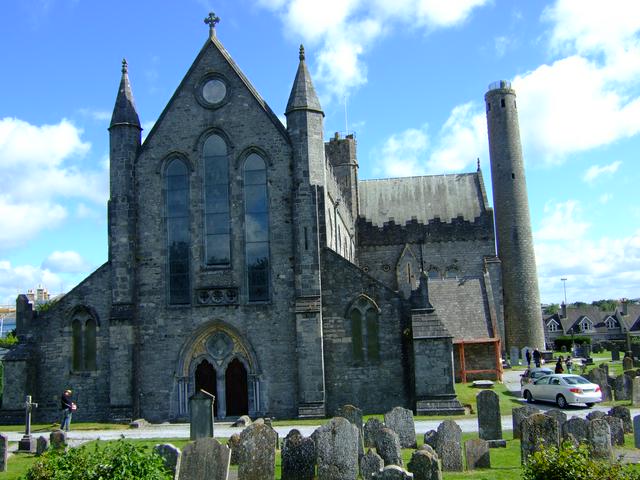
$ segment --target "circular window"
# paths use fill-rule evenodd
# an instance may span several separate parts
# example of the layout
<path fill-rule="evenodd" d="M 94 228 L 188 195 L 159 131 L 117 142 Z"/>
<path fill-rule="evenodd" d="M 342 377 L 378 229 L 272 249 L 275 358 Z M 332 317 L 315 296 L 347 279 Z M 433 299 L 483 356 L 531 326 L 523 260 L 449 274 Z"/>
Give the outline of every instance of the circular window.
<path fill-rule="evenodd" d="M 385 264 L 382 266 L 382 270 L 386 272 L 390 271 L 390 265 L 386 264 Z"/>
<path fill-rule="evenodd" d="M 226 96 L 227 90 L 225 83 L 221 80 L 217 78 L 213 78 L 206 81 L 202 87 L 202 96 L 205 101 L 210 104 L 217 104 L 221 102 Z"/>

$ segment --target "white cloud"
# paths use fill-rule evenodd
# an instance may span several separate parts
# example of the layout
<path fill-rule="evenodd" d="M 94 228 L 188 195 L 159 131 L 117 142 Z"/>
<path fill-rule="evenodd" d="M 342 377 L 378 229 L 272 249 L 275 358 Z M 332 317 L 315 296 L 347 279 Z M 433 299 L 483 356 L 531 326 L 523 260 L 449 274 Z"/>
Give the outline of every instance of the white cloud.
<path fill-rule="evenodd" d="M 53 228 L 60 225 L 68 216 L 66 209 L 62 206 L 58 204 L 51 204 L 47 202 L 15 203 L 1 195 L 0 200 L 0 248 L 10 248 L 22 245 L 28 240 L 44 229 Z"/>
<path fill-rule="evenodd" d="M 90 269 L 90 265 L 81 255 L 74 251 L 55 251 L 42 262 L 42 269 L 57 273 L 83 273 Z"/>
<path fill-rule="evenodd" d="M 418 175 L 425 172 L 425 161 L 429 145 L 429 138 L 427 132 L 427 127 L 426 125 L 419 129 L 408 129 L 398 134 L 394 134 L 385 141 L 381 150 L 382 154 L 382 158 L 376 162 L 378 171 L 386 176 L 396 177 Z"/>
<path fill-rule="evenodd" d="M 107 111 L 103 111 L 86 108 L 82 108 L 77 111 L 82 115 L 97 121 L 105 121 L 110 120 L 112 116 L 112 112 Z"/>
<path fill-rule="evenodd" d="M 609 193 L 606 193 L 601 195 L 600 194 L 599 201 L 602 204 L 607 204 L 613 197 L 613 195 Z"/>
<path fill-rule="evenodd" d="M 38 285 L 43 285 L 51 292 L 58 292 L 62 284 L 62 279 L 59 275 L 32 265 L 24 265 L 12 266 L 9 261 L 0 261 L 0 304 L 15 304 L 17 294 L 26 293 L 28 289 L 34 288 Z"/>
<path fill-rule="evenodd" d="M 562 203 L 557 203 L 549 202 L 545 205 L 544 210 L 545 215 L 540 222 L 540 228 L 534 234 L 537 241 L 570 241 L 580 239 L 584 236 L 590 226 L 588 222 L 581 220 L 582 209 L 578 201 L 574 200 L 569 200 Z"/>
<path fill-rule="evenodd" d="M 589 167 L 583 176 L 583 180 L 588 183 L 593 183 L 595 180 L 604 175 L 611 175 L 615 173 L 621 165 L 621 161 L 616 161 L 610 164 L 602 166 L 597 165 L 593 165 Z"/>

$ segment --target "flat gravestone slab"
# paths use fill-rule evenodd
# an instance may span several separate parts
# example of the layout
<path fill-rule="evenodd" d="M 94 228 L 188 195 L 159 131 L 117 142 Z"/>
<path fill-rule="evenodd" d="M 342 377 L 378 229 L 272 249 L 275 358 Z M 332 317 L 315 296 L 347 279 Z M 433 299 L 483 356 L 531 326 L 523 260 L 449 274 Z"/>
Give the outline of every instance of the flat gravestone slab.
<path fill-rule="evenodd" d="M 179 476 L 180 466 L 182 453 L 181 453 L 180 449 L 171 444 L 159 444 L 154 446 L 154 450 L 158 455 L 162 457 L 165 467 L 173 473 L 172 478 L 178 478 Z"/>
<path fill-rule="evenodd" d="M 358 475 L 358 428 L 342 417 L 335 417 L 326 424 L 318 428 L 312 436 L 316 445 L 318 468 L 317 472 L 318 480 L 355 480 Z"/>
<path fill-rule="evenodd" d="M 491 468 L 490 453 L 488 442 L 482 439 L 470 439 L 464 442 L 465 456 L 468 470 L 473 470 L 483 468 Z"/>
<path fill-rule="evenodd" d="M 442 480 L 442 470 L 441 463 L 435 452 L 429 452 L 428 450 L 420 449 L 421 450 L 414 451 L 408 465 L 408 470 L 414 474 L 414 480 Z"/>
<path fill-rule="evenodd" d="M 238 478 L 241 480 L 273 480 L 275 477 L 275 463 L 277 435 L 273 428 L 265 424 L 253 423 L 242 431 L 240 435 L 240 455 L 238 467 Z"/>
<path fill-rule="evenodd" d="M 400 442 L 402 448 L 417 448 L 416 439 L 415 426 L 412 411 L 401 407 L 394 407 L 391 411 L 384 414 L 384 420 L 385 426 L 395 431 L 398 435 Z"/>
<path fill-rule="evenodd" d="M 369 448 L 367 452 L 360 460 L 360 471 L 362 479 L 370 479 L 374 473 L 376 473 L 384 467 L 384 462 L 382 458 L 376 453 Z"/>
<path fill-rule="evenodd" d="M 521 429 L 521 463 L 526 464 L 527 460 L 530 455 L 544 447 L 552 446 L 558 448 L 560 444 L 560 436 L 558 423 L 556 419 L 542 414 L 534 414 L 522 420 Z"/>
<path fill-rule="evenodd" d="M 216 439 L 209 437 L 198 439 L 189 443 L 182 449 L 182 453 L 178 480 L 192 480 L 197 479 L 218 480 L 227 480 L 229 470 L 230 452 L 229 448 L 225 445 L 220 444 Z"/>
<path fill-rule="evenodd" d="M 498 395 L 493 391 L 489 390 L 485 390 L 476 395 L 477 409 L 477 415 L 479 438 L 487 440 L 502 439 L 502 435 L 501 416 Z"/>
<path fill-rule="evenodd" d="M 292 429 L 284 439 L 281 452 L 281 464 L 282 480 L 313 480 L 315 475 L 316 457 L 316 450 L 315 443 L 312 438 L 303 436 L 298 430 Z"/>
<path fill-rule="evenodd" d="M 400 467 L 396 465 L 388 465 L 383 469 L 372 476 L 372 478 L 379 480 L 407 480 L 414 479 L 414 476 Z"/>
<path fill-rule="evenodd" d="M 370 418 L 365 424 L 363 428 L 364 438 L 364 444 L 365 448 L 375 448 L 377 441 L 377 435 L 385 425 L 379 420 L 375 418 Z"/>
<path fill-rule="evenodd" d="M 383 460 L 384 465 L 396 465 L 403 466 L 401 446 L 398 435 L 394 430 L 384 427 L 378 435 L 378 442 L 376 446 L 377 452 Z"/>
<path fill-rule="evenodd" d="M 464 466 L 463 464 L 461 438 L 462 431 L 455 421 L 451 420 L 445 420 L 438 426 L 437 433 L 437 443 L 435 449 L 442 463 L 442 467 L 443 471 L 463 471 Z"/>

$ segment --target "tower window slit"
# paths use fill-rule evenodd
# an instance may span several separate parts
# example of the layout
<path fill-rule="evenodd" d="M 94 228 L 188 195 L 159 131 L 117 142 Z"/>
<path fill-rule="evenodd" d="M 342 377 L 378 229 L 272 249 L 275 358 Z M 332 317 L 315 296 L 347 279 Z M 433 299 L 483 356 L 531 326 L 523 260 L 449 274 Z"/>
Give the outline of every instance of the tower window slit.
<path fill-rule="evenodd" d="M 501 107 L 504 108 L 505 108 L 506 104 L 505 103 L 505 99 L 501 99 Z"/>

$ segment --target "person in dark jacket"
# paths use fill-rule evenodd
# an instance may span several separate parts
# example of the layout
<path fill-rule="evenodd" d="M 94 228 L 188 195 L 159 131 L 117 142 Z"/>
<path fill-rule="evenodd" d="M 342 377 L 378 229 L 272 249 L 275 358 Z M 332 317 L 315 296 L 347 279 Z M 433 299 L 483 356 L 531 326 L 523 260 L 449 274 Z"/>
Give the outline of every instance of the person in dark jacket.
<path fill-rule="evenodd" d="M 60 429 L 65 431 L 69 431 L 71 421 L 72 417 L 72 413 L 77 409 L 76 405 L 71 398 L 72 392 L 69 388 L 62 393 L 61 399 L 62 419 Z"/>
<path fill-rule="evenodd" d="M 527 367 L 530 368 L 531 360 L 531 353 L 529 349 L 526 349 L 525 353 L 525 357 L 527 362 Z"/>
<path fill-rule="evenodd" d="M 533 358 L 536 368 L 540 368 L 541 366 L 541 354 L 538 349 L 539 348 L 535 348 L 533 354 Z"/>
<path fill-rule="evenodd" d="M 556 374 L 560 374 L 564 372 L 563 363 L 563 358 L 561 355 L 556 362 L 555 371 Z"/>

